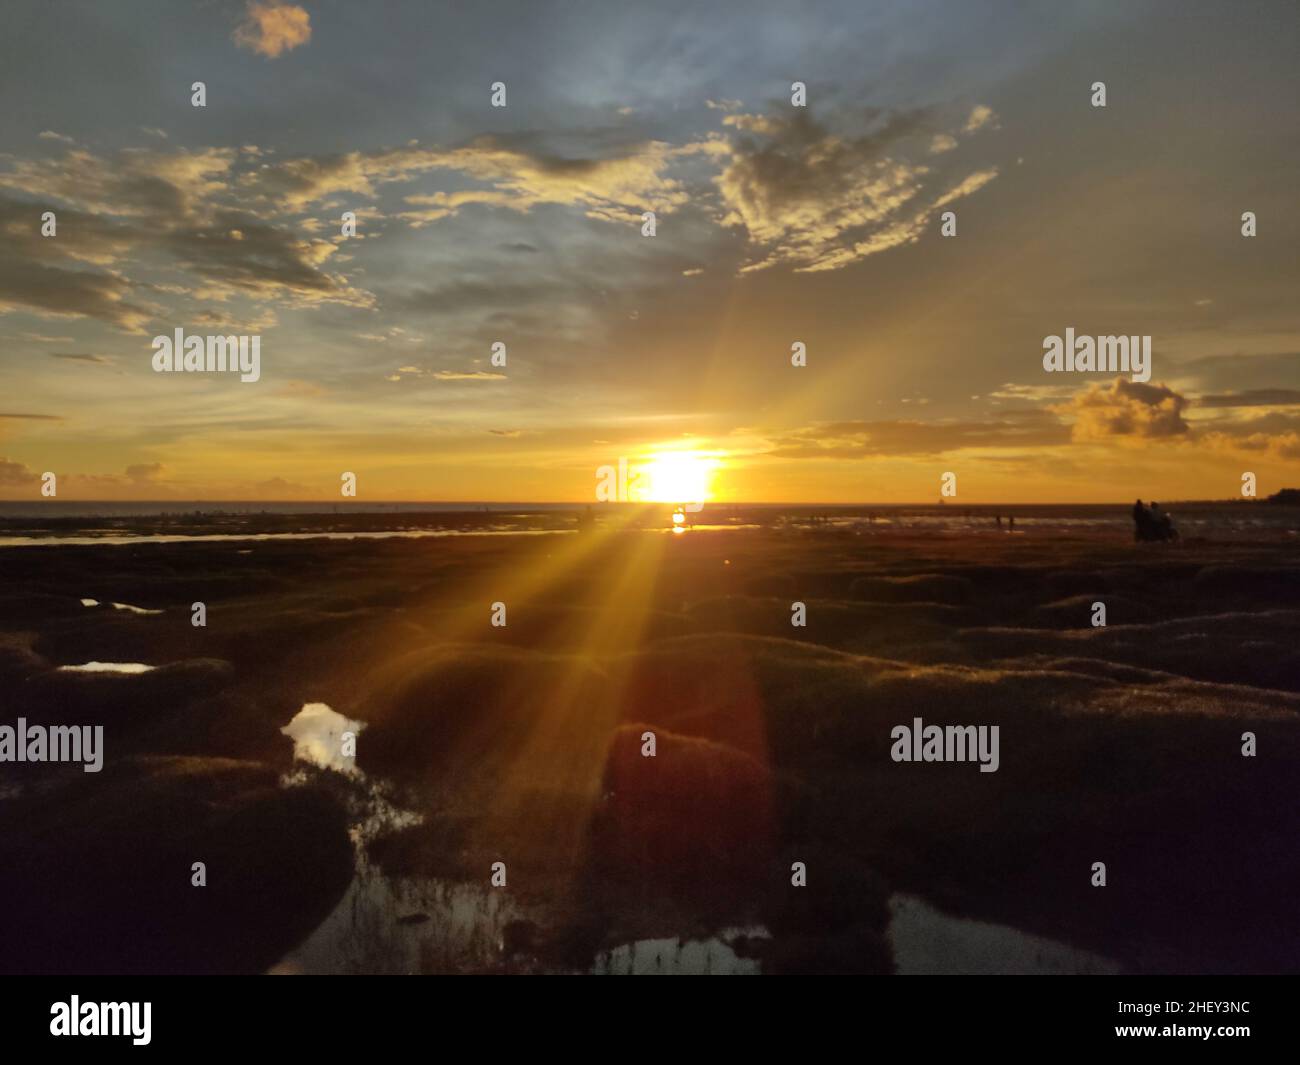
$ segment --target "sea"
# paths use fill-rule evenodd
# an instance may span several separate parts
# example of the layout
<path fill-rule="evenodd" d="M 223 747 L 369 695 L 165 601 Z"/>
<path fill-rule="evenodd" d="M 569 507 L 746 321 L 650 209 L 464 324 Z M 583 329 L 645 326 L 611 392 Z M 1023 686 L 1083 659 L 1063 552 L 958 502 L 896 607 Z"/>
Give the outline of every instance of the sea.
<path fill-rule="evenodd" d="M 788 530 L 835 530 L 869 533 L 914 530 L 956 534 L 992 531 L 1023 535 L 1046 532 L 1132 532 L 1131 504 L 871 504 L 709 503 L 674 520 L 673 504 L 592 504 L 569 502 L 324 502 L 200 501 L 100 502 L 41 500 L 0 502 L 0 545 L 170 542 L 248 539 L 369 538 L 564 533 L 607 522 L 651 531 Z M 1300 538 L 1300 508 L 1261 500 L 1161 504 L 1184 539 Z"/>

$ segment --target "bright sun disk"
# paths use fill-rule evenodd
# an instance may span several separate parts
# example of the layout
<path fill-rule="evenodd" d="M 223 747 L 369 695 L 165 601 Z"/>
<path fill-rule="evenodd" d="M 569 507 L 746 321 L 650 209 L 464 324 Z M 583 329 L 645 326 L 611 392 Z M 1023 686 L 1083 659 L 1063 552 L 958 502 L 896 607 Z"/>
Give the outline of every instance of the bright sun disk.
<path fill-rule="evenodd" d="M 641 498 L 646 501 L 678 504 L 707 502 L 710 498 L 712 475 L 718 464 L 717 460 L 696 452 L 666 452 L 653 455 L 641 469 L 643 491 Z"/>

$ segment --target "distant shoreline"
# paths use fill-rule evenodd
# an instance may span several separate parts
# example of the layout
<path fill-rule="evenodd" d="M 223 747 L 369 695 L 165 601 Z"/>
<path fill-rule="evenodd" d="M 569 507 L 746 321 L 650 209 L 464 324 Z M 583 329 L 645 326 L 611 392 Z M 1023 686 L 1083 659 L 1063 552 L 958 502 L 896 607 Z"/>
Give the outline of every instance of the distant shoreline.
<path fill-rule="evenodd" d="M 348 501 L 292 501 L 272 502 L 229 500 L 207 501 L 108 501 L 54 500 L 0 500 L 0 522 L 21 518 L 64 519 L 83 517 L 205 516 L 270 514 L 312 516 L 355 514 L 535 514 L 632 511 L 639 509 L 671 508 L 675 504 L 665 501 L 637 503 L 564 502 Z M 764 502 L 709 502 L 703 506 L 713 512 L 771 512 L 853 515 L 886 512 L 1013 514 L 1066 510 L 1105 512 L 1121 508 L 1127 515 L 1133 500 L 1107 502 L 963 503 L 959 501 L 890 503 Z M 1288 499 L 1266 498 L 1252 499 L 1192 500 L 1163 500 L 1165 508 L 1197 509 L 1295 505 Z"/>
<path fill-rule="evenodd" d="M 433 504 L 320 506 L 288 505 L 235 509 L 240 504 L 223 504 L 211 509 L 151 509 L 147 504 L 117 505 L 95 514 L 69 502 L 60 509 L 23 506 L 19 514 L 0 505 L 0 548 L 52 543 L 79 545 L 175 542 L 328 539 L 439 538 L 479 535 L 499 536 L 590 531 L 662 531 L 673 527 L 673 504 L 503 504 L 478 506 Z M 695 532 L 761 530 L 790 534 L 821 534 L 871 537 L 909 535 L 977 537 L 986 533 L 1131 536 L 1131 504 L 1081 504 L 959 505 L 951 503 L 922 505 L 707 504 L 682 526 Z M 1300 508 L 1285 506 L 1242 506 L 1233 502 L 1163 504 L 1185 537 L 1213 540 L 1300 537 Z"/>

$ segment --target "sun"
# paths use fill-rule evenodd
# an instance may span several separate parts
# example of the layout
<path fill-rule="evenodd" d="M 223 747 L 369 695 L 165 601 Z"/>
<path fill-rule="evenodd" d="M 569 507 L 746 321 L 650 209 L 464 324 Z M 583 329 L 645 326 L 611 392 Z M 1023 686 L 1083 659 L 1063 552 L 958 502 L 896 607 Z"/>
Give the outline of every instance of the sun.
<path fill-rule="evenodd" d="M 645 462 L 640 471 L 642 491 L 640 497 L 643 501 L 678 504 L 707 502 L 711 497 L 711 481 L 719 462 L 712 457 L 693 451 L 657 452 Z"/>

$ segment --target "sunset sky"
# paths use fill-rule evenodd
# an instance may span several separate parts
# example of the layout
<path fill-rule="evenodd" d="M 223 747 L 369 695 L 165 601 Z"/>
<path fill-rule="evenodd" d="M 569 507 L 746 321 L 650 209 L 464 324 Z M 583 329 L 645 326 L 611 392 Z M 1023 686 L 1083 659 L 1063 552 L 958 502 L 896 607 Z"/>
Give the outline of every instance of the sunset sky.
<path fill-rule="evenodd" d="M 14 2 L 0 18 L 0 499 L 40 499 L 40 473 L 57 472 L 60 499 L 337 499 L 341 471 L 357 473 L 359 500 L 594 501 L 598 467 L 683 449 L 713 462 L 713 496 L 736 501 L 934 502 L 943 472 L 958 474 L 958 503 L 1231 498 L 1251 470 L 1263 495 L 1300 482 L 1299 8 L 1293 3 L 653 3 L 96 3 Z M 1150 383 L 1042 370 L 1043 338 L 1065 332 L 1153 336 Z M 151 338 L 180 328 L 199 334 L 261 334 L 261 379 L 153 372 Z M 791 106 L 791 82 L 807 83 L 808 107 Z M 940 214 L 957 213 L 957 236 L 940 236 Z M 1242 212 L 1256 212 L 1258 236 L 1241 236 Z M 792 343 L 807 344 L 808 366 L 790 366 Z M 207 107 L 191 106 L 192 82 L 206 83 Z M 342 212 L 356 212 L 357 236 L 341 236 Z M 1107 107 L 1090 105 L 1094 81 L 1106 82 Z M 56 212 L 57 236 L 41 236 L 43 211 Z M 494 341 L 509 351 L 504 370 L 489 364 Z M 641 213 L 657 212 L 657 234 L 642 236 Z M 507 85 L 507 107 L 489 105 L 496 81 Z"/>

